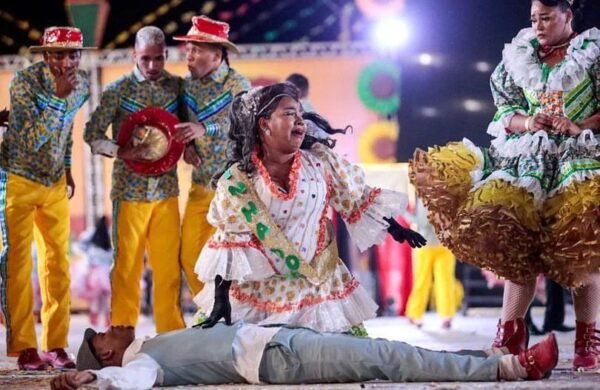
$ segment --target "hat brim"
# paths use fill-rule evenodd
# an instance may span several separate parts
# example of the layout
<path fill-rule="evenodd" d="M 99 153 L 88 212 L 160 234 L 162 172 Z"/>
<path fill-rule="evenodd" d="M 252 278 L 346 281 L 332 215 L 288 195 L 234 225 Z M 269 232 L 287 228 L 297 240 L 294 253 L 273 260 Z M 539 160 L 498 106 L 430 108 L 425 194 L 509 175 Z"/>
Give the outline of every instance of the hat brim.
<path fill-rule="evenodd" d="M 131 114 L 131 115 L 125 119 L 119 131 L 117 142 L 118 146 L 124 146 L 128 144 L 136 127 L 146 125 L 158 128 L 165 134 L 169 143 L 168 150 L 164 156 L 154 161 L 124 160 L 127 166 L 136 173 L 147 176 L 155 176 L 160 175 L 170 170 L 175 167 L 185 148 L 185 144 L 175 140 L 173 136 L 176 130 L 174 126 L 180 122 L 177 117 L 164 109 L 155 107 L 149 107 Z"/>
<path fill-rule="evenodd" d="M 199 36 L 194 36 L 187 35 L 183 36 L 176 36 L 172 39 L 176 41 L 189 42 L 204 43 L 213 44 L 217 44 L 223 46 L 228 50 L 237 54 L 241 53 L 240 52 L 237 46 L 231 42 L 227 40 L 214 39 L 209 37 Z"/>
<path fill-rule="evenodd" d="M 74 50 L 95 50 L 99 48 L 95 47 L 67 47 L 45 46 L 31 46 L 29 49 L 30 53 L 48 52 L 69 51 Z"/>
<path fill-rule="evenodd" d="M 91 344 L 92 338 L 98 333 L 91 328 L 85 329 L 83 340 L 81 345 L 78 351 L 76 361 L 76 367 L 78 371 L 87 370 L 98 370 L 102 368 L 101 362 L 99 360 L 95 355 Z"/>

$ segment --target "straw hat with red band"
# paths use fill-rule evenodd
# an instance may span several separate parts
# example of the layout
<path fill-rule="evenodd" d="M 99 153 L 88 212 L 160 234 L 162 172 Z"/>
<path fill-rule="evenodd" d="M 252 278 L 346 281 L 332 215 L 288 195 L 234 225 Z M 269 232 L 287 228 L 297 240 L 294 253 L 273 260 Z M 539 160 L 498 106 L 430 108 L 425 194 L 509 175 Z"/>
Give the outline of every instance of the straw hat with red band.
<path fill-rule="evenodd" d="M 32 52 L 60 51 L 71 50 L 89 50 L 98 49 L 95 47 L 83 47 L 83 36 L 80 29 L 73 27 L 50 27 L 45 29 L 44 33 L 41 39 L 41 45 L 32 46 L 28 49 Z"/>
<path fill-rule="evenodd" d="M 229 50 L 239 54 L 239 50 L 233 43 L 229 41 L 229 32 L 230 28 L 228 23 L 214 20 L 206 16 L 200 16 L 192 17 L 192 27 L 185 36 L 175 36 L 173 39 L 177 41 L 220 44 Z"/>
<path fill-rule="evenodd" d="M 155 107 L 149 107 L 131 114 L 127 117 L 120 128 L 117 141 L 118 146 L 124 147 L 131 143 L 134 145 L 145 144 L 148 148 L 145 160 L 124 160 L 128 167 L 138 174 L 150 176 L 160 175 L 172 169 L 183 153 L 185 145 L 172 137 L 176 130 L 175 125 L 180 122 L 177 117 L 164 109 Z"/>

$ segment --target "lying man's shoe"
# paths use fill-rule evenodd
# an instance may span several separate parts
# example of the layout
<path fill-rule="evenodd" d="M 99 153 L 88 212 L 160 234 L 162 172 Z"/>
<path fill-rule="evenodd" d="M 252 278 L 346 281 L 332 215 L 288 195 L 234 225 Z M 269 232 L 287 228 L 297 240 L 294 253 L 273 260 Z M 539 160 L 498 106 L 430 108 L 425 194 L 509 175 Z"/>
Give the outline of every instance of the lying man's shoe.
<path fill-rule="evenodd" d="M 553 368 L 557 365 L 559 352 L 558 347 L 554 333 L 551 333 L 539 343 L 519 354 L 518 357 L 519 362 L 523 368 L 527 371 L 527 380 L 537 380 L 549 377 Z"/>

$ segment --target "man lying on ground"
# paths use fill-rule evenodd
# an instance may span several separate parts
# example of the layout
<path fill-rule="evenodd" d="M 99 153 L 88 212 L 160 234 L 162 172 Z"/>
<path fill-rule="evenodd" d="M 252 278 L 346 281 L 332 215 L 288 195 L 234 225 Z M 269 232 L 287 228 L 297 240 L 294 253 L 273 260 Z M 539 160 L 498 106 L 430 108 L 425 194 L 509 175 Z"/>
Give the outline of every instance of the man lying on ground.
<path fill-rule="evenodd" d="M 378 379 L 399 382 L 464 381 L 535 380 L 548 377 L 558 360 L 558 350 L 555 337 L 552 333 L 533 347 L 518 355 L 513 355 L 502 349 L 492 349 L 485 351 L 438 352 L 415 347 L 402 342 L 337 334 L 321 333 L 303 328 L 268 327 L 239 323 L 229 326 L 220 323 L 212 328 L 205 329 L 198 327 L 170 332 L 145 340 L 135 339 L 133 327 L 112 327 L 104 334 L 87 328 L 77 356 L 77 371 L 62 373 L 51 380 L 52 390 L 73 389 L 94 381 L 102 388 L 114 388 L 131 390 L 146 389 L 156 386 L 194 385 L 198 384 L 257 383 L 284 384 L 361 382 Z"/>

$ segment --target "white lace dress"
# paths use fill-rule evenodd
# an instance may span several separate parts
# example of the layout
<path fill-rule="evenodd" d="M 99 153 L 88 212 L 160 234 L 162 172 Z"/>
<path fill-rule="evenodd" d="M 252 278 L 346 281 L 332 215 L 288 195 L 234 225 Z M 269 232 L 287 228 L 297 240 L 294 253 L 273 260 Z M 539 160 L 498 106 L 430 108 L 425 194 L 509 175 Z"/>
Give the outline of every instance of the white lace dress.
<path fill-rule="evenodd" d="M 318 286 L 312 284 L 302 277 L 290 279 L 286 264 L 271 253 L 267 253 L 260 242 L 241 219 L 229 199 L 221 180 L 208 213 L 208 221 L 218 229 L 202 251 L 195 269 L 199 279 L 207 285 L 194 299 L 199 309 L 197 316 L 207 315 L 212 309 L 214 298 L 214 280 L 217 275 L 233 281 L 230 291 L 233 321 L 242 320 L 259 324 L 286 324 L 312 328 L 320 331 L 335 332 L 346 331 L 375 316 L 377 306 L 340 260 L 330 277 Z M 382 242 L 387 234 L 388 225 L 382 218 L 397 216 L 406 208 L 406 195 L 391 191 L 371 188 L 365 184 L 364 174 L 360 168 L 349 163 L 321 144 L 315 144 L 310 151 L 300 151 L 295 155 L 289 178 L 289 192 L 285 192 L 272 182 L 267 171 L 255 153 L 252 157 L 258 171 L 251 179 L 258 196 L 275 222 L 302 257 L 309 261 L 324 250 L 333 238 L 328 217 L 329 206 L 333 207 L 343 218 L 352 238 L 361 250 Z"/>

